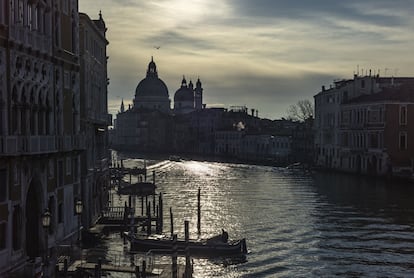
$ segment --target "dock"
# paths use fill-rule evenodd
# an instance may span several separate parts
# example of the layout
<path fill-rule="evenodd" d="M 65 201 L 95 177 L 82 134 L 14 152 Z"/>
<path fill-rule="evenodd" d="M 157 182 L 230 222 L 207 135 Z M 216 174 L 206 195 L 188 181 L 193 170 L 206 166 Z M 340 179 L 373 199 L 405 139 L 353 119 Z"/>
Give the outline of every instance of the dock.
<path fill-rule="evenodd" d="M 68 277 L 74 276 L 80 271 L 96 272 L 98 268 L 100 272 L 108 272 L 129 273 L 134 274 L 138 277 L 144 277 L 138 266 L 118 265 L 111 264 L 107 263 L 99 264 L 78 260 L 75 261 L 68 267 L 67 272 Z M 169 278 L 173 277 L 173 270 L 171 264 L 155 264 L 146 269 L 145 273 L 145 277 L 150 277 Z M 180 264 L 177 267 L 177 277 L 182 277 L 185 273 L 185 266 Z M 64 265 L 59 263 L 59 270 L 63 272 Z"/>

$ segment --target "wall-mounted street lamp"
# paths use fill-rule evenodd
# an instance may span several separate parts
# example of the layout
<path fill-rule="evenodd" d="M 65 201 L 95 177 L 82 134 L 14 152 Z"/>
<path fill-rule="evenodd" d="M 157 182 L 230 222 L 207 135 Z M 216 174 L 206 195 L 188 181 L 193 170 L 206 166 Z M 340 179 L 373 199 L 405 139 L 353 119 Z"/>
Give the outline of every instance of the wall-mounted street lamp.
<path fill-rule="evenodd" d="M 44 213 L 43 213 L 41 217 L 42 225 L 44 229 L 45 239 L 45 243 L 44 262 L 44 273 L 45 277 L 47 277 L 48 269 L 47 269 L 49 264 L 48 260 L 49 254 L 48 255 L 49 250 L 48 245 L 48 235 L 51 219 L 51 215 L 48 209 L 46 209 Z"/>
<path fill-rule="evenodd" d="M 81 220 L 81 216 L 83 209 L 83 205 L 81 200 L 77 200 L 75 204 L 75 211 L 78 216 L 78 237 L 77 239 L 79 247 L 80 245 L 80 239 L 81 241 L 80 234 L 80 228 Z"/>

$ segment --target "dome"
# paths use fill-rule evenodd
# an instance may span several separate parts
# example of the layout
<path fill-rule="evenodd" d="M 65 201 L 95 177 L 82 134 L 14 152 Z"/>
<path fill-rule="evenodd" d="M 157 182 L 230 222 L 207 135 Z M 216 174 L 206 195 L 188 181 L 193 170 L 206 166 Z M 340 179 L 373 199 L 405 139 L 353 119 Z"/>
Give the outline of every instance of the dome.
<path fill-rule="evenodd" d="M 149 62 L 146 78 L 140 81 L 136 88 L 135 97 L 164 97 L 169 98 L 168 90 L 167 86 L 162 80 L 158 78 L 158 75 L 155 63 L 152 58 L 150 64 Z"/>
<path fill-rule="evenodd" d="M 156 78 L 152 77 L 147 77 L 140 81 L 140 82 L 136 88 L 135 97 L 139 97 L 143 96 L 148 97 L 164 97 L 168 98 L 169 97 L 168 93 L 168 89 L 166 85 L 162 80 L 157 77 Z"/>
<path fill-rule="evenodd" d="M 179 88 L 176 92 L 174 96 L 174 102 L 179 101 L 189 101 L 193 102 L 194 100 L 193 86 L 191 80 L 188 87 L 187 86 L 185 78 L 183 78 L 181 88 Z"/>

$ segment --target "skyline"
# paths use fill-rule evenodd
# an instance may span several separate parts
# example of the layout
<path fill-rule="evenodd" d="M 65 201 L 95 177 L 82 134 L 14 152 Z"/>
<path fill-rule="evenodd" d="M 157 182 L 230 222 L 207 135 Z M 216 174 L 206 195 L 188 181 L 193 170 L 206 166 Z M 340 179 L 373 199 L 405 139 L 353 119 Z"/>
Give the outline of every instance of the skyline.
<path fill-rule="evenodd" d="M 132 102 L 138 82 L 145 77 L 147 67 L 152 55 L 157 65 L 159 76 L 168 86 L 170 98 L 173 102 L 175 91 L 180 87 L 182 76 L 195 81 L 199 76 L 204 86 L 204 102 L 208 107 L 242 105 L 259 110 L 259 117 L 274 119 L 285 117 L 288 106 L 302 99 L 313 100 L 313 96 L 320 91 L 321 86 L 331 84 L 334 79 L 349 79 L 359 70 L 359 74 L 371 71 L 382 76 L 414 76 L 413 58 L 410 51 L 414 46 L 414 20 L 410 15 L 414 4 L 408 4 L 404 1 L 349 1 L 342 3 L 323 0 L 309 2 L 303 1 L 292 2 L 264 0 L 255 1 L 239 0 L 228 0 L 217 3 L 201 0 L 190 2 L 179 0 L 169 1 L 163 0 L 142 2 L 129 0 L 101 0 L 98 6 L 93 0 L 80 0 L 78 10 L 87 14 L 93 19 L 97 18 L 100 9 L 108 29 L 108 68 L 110 83 L 108 90 L 108 112 L 116 115 L 123 97 L 126 106 Z"/>

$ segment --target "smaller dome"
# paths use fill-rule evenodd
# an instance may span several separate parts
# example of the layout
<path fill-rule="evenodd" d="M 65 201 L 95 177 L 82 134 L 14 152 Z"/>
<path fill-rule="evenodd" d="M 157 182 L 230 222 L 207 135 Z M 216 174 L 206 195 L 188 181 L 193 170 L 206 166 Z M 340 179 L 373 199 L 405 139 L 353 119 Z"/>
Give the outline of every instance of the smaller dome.
<path fill-rule="evenodd" d="M 194 101 L 194 98 L 193 85 L 191 81 L 190 80 L 189 87 L 188 87 L 184 76 L 183 78 L 181 88 L 179 88 L 176 92 L 174 96 L 174 102 L 179 101 Z"/>

